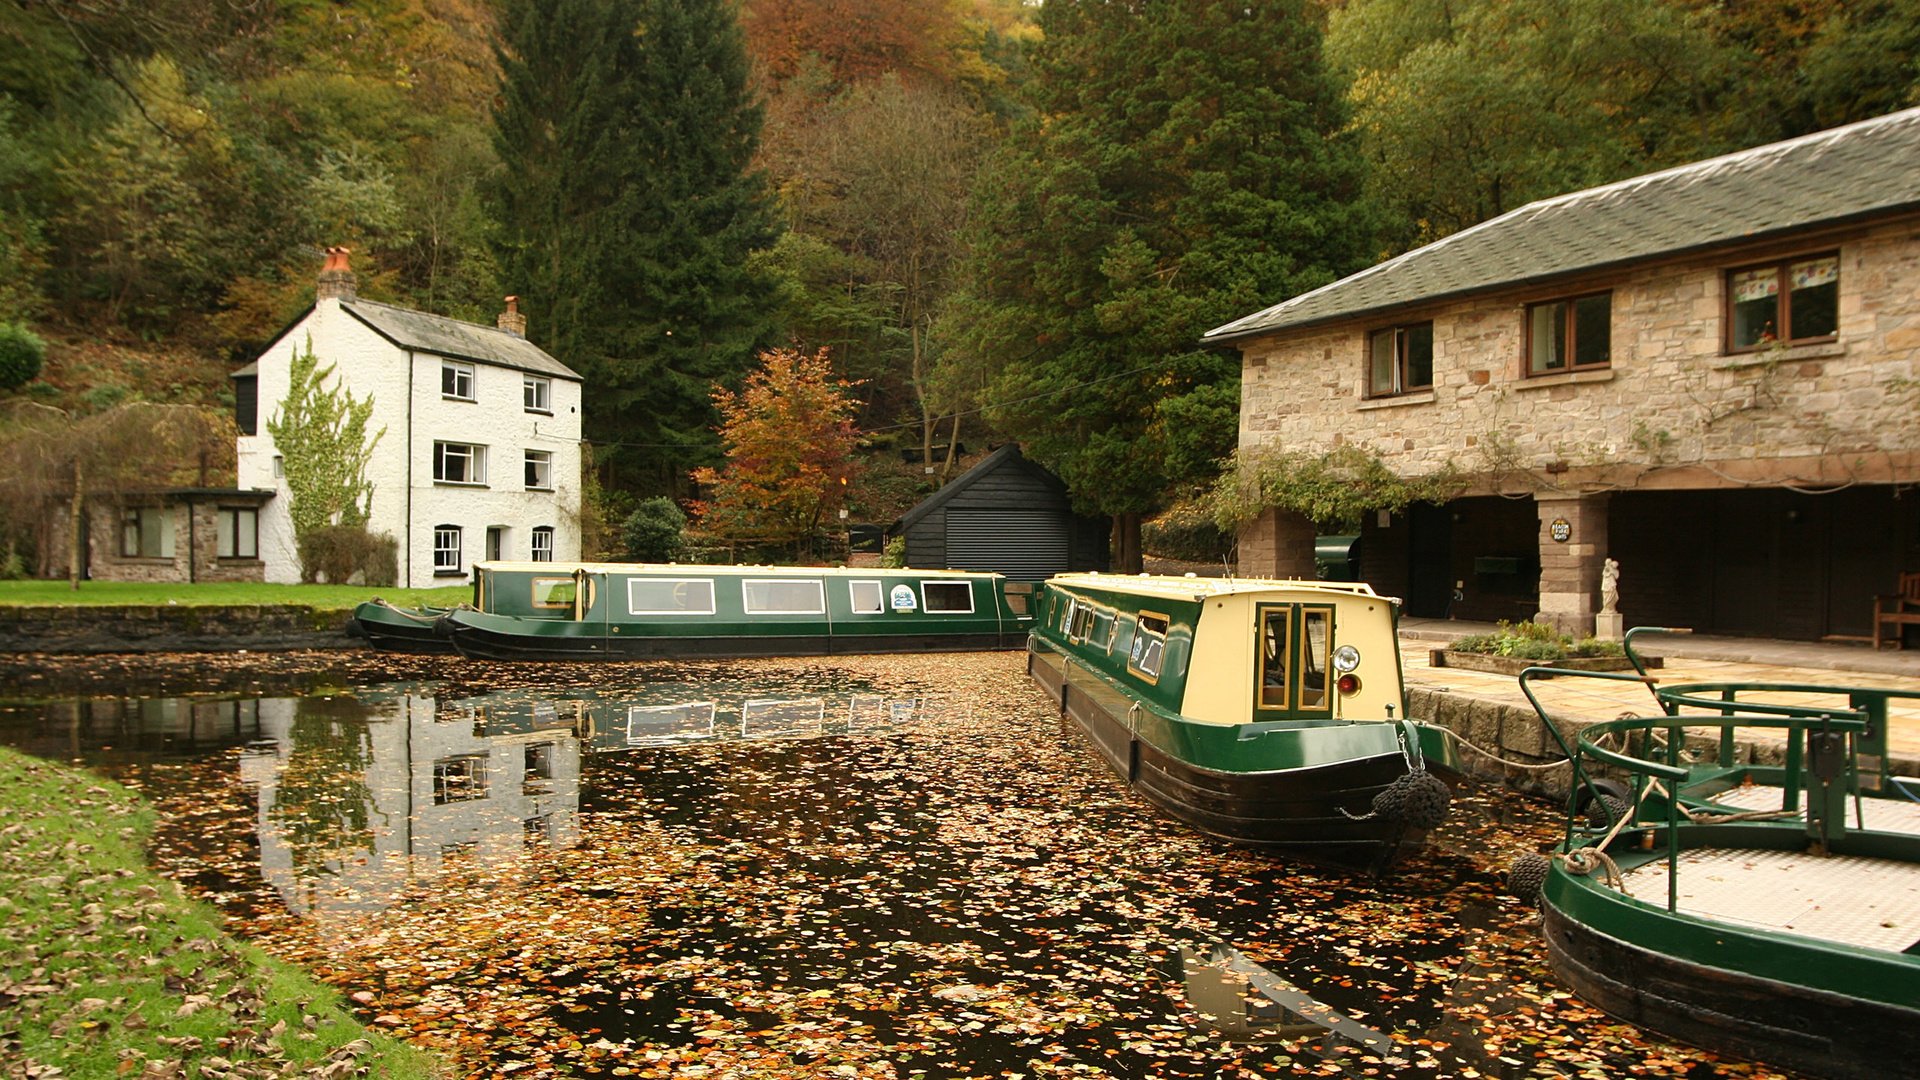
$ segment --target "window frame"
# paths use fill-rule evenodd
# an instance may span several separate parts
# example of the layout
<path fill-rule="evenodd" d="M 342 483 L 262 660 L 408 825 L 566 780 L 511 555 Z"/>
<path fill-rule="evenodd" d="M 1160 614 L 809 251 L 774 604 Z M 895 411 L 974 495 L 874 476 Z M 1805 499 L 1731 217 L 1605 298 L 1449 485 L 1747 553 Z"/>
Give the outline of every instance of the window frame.
<path fill-rule="evenodd" d="M 475 364 L 447 359 L 443 359 L 441 373 L 441 395 L 443 399 L 471 403 L 477 403 L 476 381 L 477 375 Z"/>
<path fill-rule="evenodd" d="M 1522 330 L 1523 348 L 1522 375 L 1527 378 L 1551 377 L 1578 371 L 1604 370 L 1611 367 L 1612 289 L 1560 297 L 1526 305 Z M 1577 309 L 1581 303 L 1596 299 L 1606 299 L 1607 342 L 1604 359 L 1580 363 Z M 1535 344 L 1534 323 L 1537 313 L 1557 307 L 1565 308 L 1567 314 L 1559 344 L 1564 362 L 1559 367 L 1538 367 L 1534 351 Z"/>
<path fill-rule="evenodd" d="M 670 578 L 636 575 L 627 579 L 627 614 L 632 615 L 683 616 L 696 617 L 713 616 L 717 611 L 717 591 L 715 578 Z M 635 585 L 643 582 L 658 584 L 689 585 L 704 585 L 706 592 L 707 604 L 704 610 L 690 608 L 678 609 L 640 609 L 635 607 L 633 589 Z"/>
<path fill-rule="evenodd" d="M 1784 257 L 1770 261 L 1728 268 L 1723 275 L 1723 348 L 1726 355 L 1750 354 L 1776 347 L 1789 347 L 1836 342 L 1839 337 L 1839 292 L 1841 281 L 1840 251 L 1832 250 Z M 1792 325 L 1791 272 L 1796 265 L 1819 262 L 1832 259 L 1834 266 L 1834 285 L 1833 330 L 1829 334 L 1795 337 Z M 1737 276 L 1764 270 L 1773 271 L 1775 288 L 1774 294 L 1775 318 L 1772 324 L 1781 329 L 1771 337 L 1764 334 L 1750 345 L 1736 344 L 1737 304 L 1734 282 Z"/>
<path fill-rule="evenodd" d="M 823 580 L 816 578 L 741 578 L 741 598 L 743 615 L 767 615 L 824 616 L 826 612 L 826 600 Z M 756 608 L 752 598 L 751 587 L 757 585 L 811 585 L 818 600 L 814 607 L 805 609 L 789 608 Z"/>
<path fill-rule="evenodd" d="M 1140 610 L 1135 615 L 1127 662 L 1128 671 L 1144 681 L 1156 684 L 1164 669 L 1167 644 L 1171 627 L 1171 616 L 1162 613 L 1148 610 Z M 1158 622 L 1158 628 L 1149 627 L 1148 620 Z"/>
<path fill-rule="evenodd" d="M 170 560 L 177 558 L 176 531 L 169 506 L 129 506 L 123 508 L 119 554 L 121 558 L 132 559 Z M 157 550 L 151 553 L 144 550 L 148 532 L 144 520 L 150 515 L 156 516 L 159 521 L 152 534 Z"/>
<path fill-rule="evenodd" d="M 1336 687 L 1330 659 L 1336 646 L 1337 608 L 1330 604 L 1294 603 L 1259 603 L 1255 605 L 1255 663 L 1251 691 L 1255 720 L 1301 720 L 1332 719 Z M 1268 662 L 1263 646 L 1276 619 L 1284 634 L 1283 651 L 1284 684 L 1280 686 L 1282 701 L 1270 703 L 1265 693 Z M 1313 644 L 1308 624 L 1317 619 L 1324 626 L 1324 638 L 1308 664 L 1308 653 Z M 1321 681 L 1316 702 L 1307 702 L 1309 670 L 1317 670 Z"/>
<path fill-rule="evenodd" d="M 553 475 L 554 471 L 554 451 L 529 448 L 523 448 L 523 468 L 526 490 L 535 491 L 554 491 Z M 536 461 L 541 467 L 537 472 L 544 472 L 544 483 L 540 482 L 536 473 Z"/>
<path fill-rule="evenodd" d="M 533 528 L 530 533 L 529 552 L 531 562 L 554 562 L 554 551 L 555 527 L 548 525 L 541 525 Z"/>
<path fill-rule="evenodd" d="M 220 506 L 216 508 L 216 557 L 223 560 L 248 561 L 259 561 L 258 535 L 259 511 L 257 507 Z M 248 518 L 248 527 L 243 530 L 240 526 L 242 514 Z M 243 534 L 246 541 L 245 547 L 250 550 L 241 551 Z"/>
<path fill-rule="evenodd" d="M 465 576 L 462 568 L 463 528 L 454 524 L 440 524 L 433 527 L 433 576 Z M 452 541 L 450 545 L 442 543 L 449 536 Z M 451 559 L 442 559 L 445 553 L 451 553 Z"/>
<path fill-rule="evenodd" d="M 531 375 L 523 375 L 523 403 L 525 412 L 552 416 L 552 380 L 546 377 Z"/>
<path fill-rule="evenodd" d="M 1398 397 L 1427 392 L 1434 390 L 1434 374 L 1433 321 L 1429 319 L 1380 327 L 1368 331 L 1365 338 L 1364 371 L 1366 390 L 1365 398 L 1370 400 Z M 1427 382 L 1412 385 L 1408 380 L 1408 355 L 1405 343 L 1409 331 L 1425 330 L 1427 342 Z M 1374 374 L 1375 339 L 1388 334 L 1395 336 L 1392 387 L 1383 389 L 1375 385 Z"/>
<path fill-rule="evenodd" d="M 529 598 L 530 607 L 537 610 L 572 610 L 576 604 L 579 591 L 579 578 L 571 576 L 552 575 L 535 577 L 530 580 L 529 587 L 530 591 Z M 559 591 L 570 587 L 572 591 L 562 597 Z"/>
<path fill-rule="evenodd" d="M 487 446 L 483 444 L 464 443 L 436 440 L 433 444 L 432 476 L 435 484 L 476 487 L 487 487 Z M 458 455 L 468 463 L 466 471 L 473 479 L 454 479 L 447 476 L 447 462 Z M 454 454 L 455 450 L 464 451 L 459 455 Z"/>
<path fill-rule="evenodd" d="M 921 610 L 928 615 L 938 614 L 953 615 L 973 614 L 976 610 L 972 582 L 968 581 L 923 580 L 921 584 Z M 966 605 L 964 609 L 956 607 L 943 607 L 937 608 L 933 606 L 933 593 L 928 590 L 937 588 L 942 592 L 957 588 L 965 592 Z"/>
<path fill-rule="evenodd" d="M 849 612 L 856 615 L 870 615 L 885 614 L 887 609 L 886 598 L 887 590 L 883 581 L 876 579 L 858 579 L 848 581 Z M 863 607 L 859 593 L 862 587 L 870 586 L 872 590 L 871 608 Z"/>

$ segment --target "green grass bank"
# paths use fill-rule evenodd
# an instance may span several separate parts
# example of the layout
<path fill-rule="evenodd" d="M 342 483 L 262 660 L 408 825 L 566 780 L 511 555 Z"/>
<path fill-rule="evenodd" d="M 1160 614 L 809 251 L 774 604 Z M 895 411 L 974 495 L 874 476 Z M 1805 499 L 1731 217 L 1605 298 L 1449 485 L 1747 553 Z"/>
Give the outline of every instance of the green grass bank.
<path fill-rule="evenodd" d="M 347 611 L 364 601 L 379 597 L 401 606 L 429 605 L 450 606 L 471 599 L 472 589 L 467 585 L 429 589 L 371 588 L 353 586 L 217 582 L 187 584 L 83 581 L 77 591 L 65 581 L 24 580 L 0 582 L 0 606 L 226 606 L 299 605 L 319 611 Z"/>
<path fill-rule="evenodd" d="M 147 868 L 143 848 L 155 814 L 138 794 L 98 776 L 0 748 L 0 982 L 0 1074 L 8 1076 L 94 1078 L 149 1076 L 270 1077 L 293 1073 L 340 1077 L 369 1075 L 407 1080 L 445 1075 L 439 1059 L 365 1028 L 343 1008 L 337 993 L 298 970 L 226 935 L 215 910 L 185 897 L 175 884 Z"/>

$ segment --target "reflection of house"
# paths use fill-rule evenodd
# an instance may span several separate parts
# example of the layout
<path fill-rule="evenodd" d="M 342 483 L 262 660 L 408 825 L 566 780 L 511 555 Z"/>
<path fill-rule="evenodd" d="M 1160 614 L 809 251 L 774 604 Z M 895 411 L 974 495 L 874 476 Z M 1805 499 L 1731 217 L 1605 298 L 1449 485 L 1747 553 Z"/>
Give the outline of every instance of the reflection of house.
<path fill-rule="evenodd" d="M 1107 569 L 1110 523 L 1107 519 L 1074 514 L 1064 484 L 1048 470 L 1024 458 L 1015 444 L 999 448 L 906 513 L 890 530 L 906 540 L 906 565 L 921 568 L 999 572 L 1014 580 L 1038 581 L 1060 572 Z"/>
<path fill-rule="evenodd" d="M 1243 354 L 1241 454 L 1359 449 L 1404 478 L 1431 475 L 1451 462 L 1467 475 L 1461 498 L 1364 521 L 1367 580 L 1406 599 L 1409 614 L 1482 619 L 1540 616 L 1571 630 L 1593 631 L 1603 560 L 1619 560 L 1620 609 L 1627 621 L 1806 639 L 1867 633 L 1872 595 L 1891 591 L 1900 569 L 1920 569 L 1920 500 L 1900 494 L 1920 473 L 1920 109 L 1535 203 L 1210 332 L 1206 338 Z M 1304 519 L 1269 511 L 1241 537 L 1242 572 L 1311 578 L 1314 528 Z"/>
<path fill-rule="evenodd" d="M 321 274 L 315 305 L 280 335 L 255 363 L 235 372 L 240 486 L 280 493 L 259 516 L 258 551 L 268 581 L 299 580 L 281 458 L 265 427 L 288 395 L 291 362 L 310 345 L 322 366 L 335 365 L 335 382 L 358 399 L 373 398 L 369 432 L 382 432 L 367 471 L 373 486 L 370 530 L 390 534 L 398 541 L 400 585 L 417 586 L 463 581 L 471 564 L 482 559 L 577 560 L 579 551 L 580 376 L 524 338 L 525 320 L 511 297 L 496 329 L 358 298 L 344 249 L 333 249 Z"/>

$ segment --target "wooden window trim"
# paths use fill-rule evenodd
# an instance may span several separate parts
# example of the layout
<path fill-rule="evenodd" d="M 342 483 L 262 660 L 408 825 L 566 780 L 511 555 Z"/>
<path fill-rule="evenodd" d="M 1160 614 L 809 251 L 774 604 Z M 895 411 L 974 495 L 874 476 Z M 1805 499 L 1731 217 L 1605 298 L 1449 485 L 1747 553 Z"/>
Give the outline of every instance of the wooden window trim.
<path fill-rule="evenodd" d="M 1558 297 L 1526 305 L 1523 313 L 1521 371 L 1522 377 L 1531 379 L 1559 377 L 1576 373 L 1611 369 L 1611 339 L 1611 289 L 1580 294 Z M 1607 359 L 1584 363 L 1578 361 L 1577 320 L 1574 316 L 1574 309 L 1581 301 L 1603 298 L 1608 300 L 1609 342 Z M 1535 370 L 1533 362 L 1533 321 L 1536 310 L 1564 305 L 1568 310 L 1564 337 L 1560 345 L 1567 363 L 1558 368 Z"/>
<path fill-rule="evenodd" d="M 1838 262 L 1841 254 L 1837 249 L 1792 255 L 1765 262 L 1747 264 L 1729 268 L 1722 273 L 1723 310 L 1723 355 L 1736 356 L 1763 352 L 1780 347 L 1798 347 L 1839 341 L 1837 311 L 1835 332 L 1829 334 L 1795 338 L 1791 324 L 1790 283 L 1786 279 L 1792 264 L 1830 258 Z M 1776 317 L 1783 331 L 1771 339 L 1762 340 L 1750 345 L 1735 345 L 1734 338 L 1736 319 L 1736 300 L 1733 285 L 1735 275 L 1768 268 L 1774 272 L 1777 286 L 1775 294 Z M 1836 289 L 1839 282 L 1839 270 L 1836 265 Z"/>
<path fill-rule="evenodd" d="M 1374 328 L 1365 334 L 1363 356 L 1364 400 L 1384 400 L 1432 392 L 1435 387 L 1432 370 L 1433 320 L 1418 320 Z M 1415 385 L 1408 382 L 1408 358 L 1403 344 L 1406 332 L 1422 327 L 1427 328 L 1429 343 L 1429 373 L 1427 382 Z M 1375 387 L 1373 379 L 1373 353 L 1375 337 L 1388 333 L 1396 335 L 1393 387 L 1385 390 Z"/>

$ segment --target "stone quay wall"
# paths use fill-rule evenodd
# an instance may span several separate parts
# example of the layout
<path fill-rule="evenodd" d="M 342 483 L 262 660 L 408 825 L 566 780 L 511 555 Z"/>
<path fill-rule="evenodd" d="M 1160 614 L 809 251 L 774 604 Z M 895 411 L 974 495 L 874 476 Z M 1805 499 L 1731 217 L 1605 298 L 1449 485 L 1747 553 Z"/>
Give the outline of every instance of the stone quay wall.
<path fill-rule="evenodd" d="M 0 649 L 15 653 L 52 653 L 85 654 L 141 652 L 326 649 L 359 647 L 363 642 L 347 634 L 348 612 L 318 611 L 297 605 L 171 606 L 0 606 Z"/>

